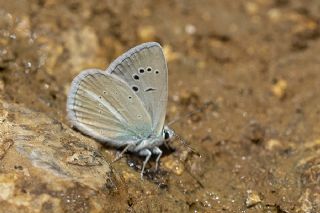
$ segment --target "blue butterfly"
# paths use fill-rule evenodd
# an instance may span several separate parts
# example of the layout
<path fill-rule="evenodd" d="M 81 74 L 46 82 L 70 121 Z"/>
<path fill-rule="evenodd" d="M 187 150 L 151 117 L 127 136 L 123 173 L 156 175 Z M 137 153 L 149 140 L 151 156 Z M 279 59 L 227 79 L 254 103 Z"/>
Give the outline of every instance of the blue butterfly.
<path fill-rule="evenodd" d="M 142 179 L 145 167 L 152 154 L 157 155 L 156 164 L 157 170 L 162 152 L 159 147 L 165 142 L 171 140 L 175 135 L 174 131 L 164 124 L 168 97 L 168 73 L 167 64 L 161 46 L 155 42 L 149 42 L 137 46 L 131 49 L 119 57 L 104 71 L 96 69 L 89 69 L 82 72 L 73 80 L 67 102 L 67 110 L 68 116 L 72 124 L 80 131 L 104 143 L 118 148 L 125 147 L 121 154 L 127 151 L 129 151 L 145 157 L 142 168 L 141 177 Z"/>

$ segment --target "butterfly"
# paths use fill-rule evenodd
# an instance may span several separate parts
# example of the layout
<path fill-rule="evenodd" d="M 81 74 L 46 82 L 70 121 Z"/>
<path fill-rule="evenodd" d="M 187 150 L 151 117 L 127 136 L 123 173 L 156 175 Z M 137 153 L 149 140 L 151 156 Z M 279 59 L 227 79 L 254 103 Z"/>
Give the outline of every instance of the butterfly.
<path fill-rule="evenodd" d="M 167 64 L 160 44 L 153 42 L 148 42 L 137 46 L 129 50 L 112 62 L 108 68 L 104 71 L 97 69 L 88 69 L 81 72 L 72 82 L 67 101 L 67 115 L 72 125 L 77 129 L 87 135 L 103 143 L 118 148 L 124 147 L 121 156 L 124 152 L 129 151 L 145 157 L 141 172 L 142 179 L 145 167 L 150 158 L 153 154 L 157 156 L 156 161 L 156 170 L 158 167 L 162 151 L 159 147 L 164 143 L 171 140 L 175 135 L 174 131 L 165 125 L 165 119 L 168 96 L 168 73 Z"/>

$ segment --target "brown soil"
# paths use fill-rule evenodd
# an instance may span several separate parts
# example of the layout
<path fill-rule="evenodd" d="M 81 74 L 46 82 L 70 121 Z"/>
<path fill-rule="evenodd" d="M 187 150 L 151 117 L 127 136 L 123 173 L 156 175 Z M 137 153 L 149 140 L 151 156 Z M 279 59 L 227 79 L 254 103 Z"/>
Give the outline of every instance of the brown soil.
<path fill-rule="evenodd" d="M 104 70 L 111 61 L 131 47 L 147 41 L 157 41 L 164 47 L 169 69 L 169 99 L 167 121 L 206 106 L 202 111 L 173 125 L 174 130 L 201 154 L 201 158 L 177 141 L 171 143 L 162 160 L 160 172 L 154 173 L 155 163 L 151 162 L 144 181 L 139 180 L 139 169 L 142 162 L 141 158 L 128 154 L 118 163 L 112 165 L 123 180 L 126 191 L 113 207 L 131 212 L 306 212 L 314 213 L 320 212 L 320 19 L 320 2 L 316 0 L 217 0 L 119 1 L 72 1 L 50 0 L 33 1 L 19 0 L 0 0 L 0 89 L 6 102 L 13 102 L 35 111 L 42 112 L 69 126 L 66 117 L 66 96 L 72 80 L 82 69 L 96 67 Z M 66 203 L 63 211 L 90 212 L 90 207 L 79 209 Z M 106 155 L 112 160 L 113 149 L 102 147 L 109 150 Z M 81 193 L 82 187 L 78 187 L 71 195 Z M 52 196 L 61 199 L 65 198 L 58 193 Z M 99 202 L 107 203 L 108 199 Z"/>

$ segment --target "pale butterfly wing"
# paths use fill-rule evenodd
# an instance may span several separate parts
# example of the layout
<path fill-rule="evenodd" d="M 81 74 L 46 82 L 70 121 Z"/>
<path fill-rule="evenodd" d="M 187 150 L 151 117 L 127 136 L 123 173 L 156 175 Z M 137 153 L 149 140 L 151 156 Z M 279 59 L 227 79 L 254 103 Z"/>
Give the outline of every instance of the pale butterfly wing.
<path fill-rule="evenodd" d="M 159 136 L 162 132 L 165 120 L 166 109 L 168 96 L 168 74 L 167 65 L 161 46 L 155 42 L 149 42 L 137 46 L 131 49 L 119 57 L 110 65 L 106 71 L 111 74 L 123 79 L 141 100 L 150 116 L 152 121 L 152 128 L 154 136 Z"/>
<path fill-rule="evenodd" d="M 68 116 L 73 125 L 82 132 L 99 140 L 102 141 L 108 142 L 115 146 L 124 146 L 128 141 L 132 141 L 148 137 L 152 132 L 152 123 L 149 114 L 145 109 L 143 104 L 135 93 L 128 85 L 116 76 L 113 76 L 99 70 L 91 69 L 82 72 L 73 80 L 69 94 L 67 104 L 67 108 Z"/>

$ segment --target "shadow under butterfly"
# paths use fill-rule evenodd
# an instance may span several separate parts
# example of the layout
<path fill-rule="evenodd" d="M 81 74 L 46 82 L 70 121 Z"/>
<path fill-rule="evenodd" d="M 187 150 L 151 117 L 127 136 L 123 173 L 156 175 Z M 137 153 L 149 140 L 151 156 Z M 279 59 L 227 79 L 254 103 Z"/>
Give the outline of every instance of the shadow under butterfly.
<path fill-rule="evenodd" d="M 67 111 L 68 117 L 73 126 L 85 134 L 94 138 L 101 142 L 108 144 L 117 148 L 124 147 L 118 159 L 127 151 L 129 151 L 145 157 L 141 172 L 141 178 L 143 178 L 144 169 L 152 154 L 156 155 L 156 169 L 158 169 L 159 162 L 162 152 L 159 146 L 171 140 L 176 136 L 173 130 L 164 125 L 165 121 L 166 109 L 168 97 L 168 73 L 167 64 L 161 46 L 155 42 L 149 42 L 137 46 L 131 49 L 116 59 L 105 71 L 97 69 L 88 69 L 83 71 L 73 80 L 67 101 Z"/>

